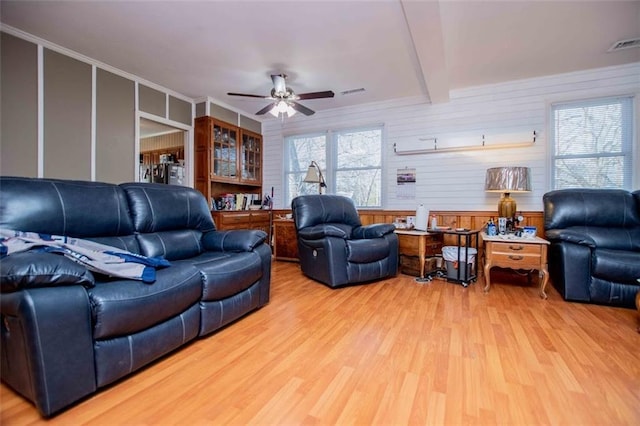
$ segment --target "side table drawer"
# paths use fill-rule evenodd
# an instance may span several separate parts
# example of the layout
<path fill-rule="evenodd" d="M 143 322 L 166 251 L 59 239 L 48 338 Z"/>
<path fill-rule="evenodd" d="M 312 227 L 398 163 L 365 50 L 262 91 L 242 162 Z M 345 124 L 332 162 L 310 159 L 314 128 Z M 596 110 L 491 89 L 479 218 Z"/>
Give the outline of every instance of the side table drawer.
<path fill-rule="evenodd" d="M 540 245 L 532 244 L 526 244 L 515 242 L 511 243 L 505 242 L 504 243 L 500 242 L 501 243 L 493 243 L 493 253 L 505 253 L 517 255 L 539 255 L 541 250 Z"/>
<path fill-rule="evenodd" d="M 534 255 L 523 253 L 512 253 L 514 254 L 498 253 L 494 252 L 492 256 L 492 264 L 496 266 L 506 267 L 518 269 L 535 269 L 540 267 L 541 258 L 538 252 Z"/>
<path fill-rule="evenodd" d="M 251 217 L 249 213 L 243 214 L 233 214 L 225 214 L 221 215 L 221 221 L 223 225 L 248 224 L 249 224 Z"/>

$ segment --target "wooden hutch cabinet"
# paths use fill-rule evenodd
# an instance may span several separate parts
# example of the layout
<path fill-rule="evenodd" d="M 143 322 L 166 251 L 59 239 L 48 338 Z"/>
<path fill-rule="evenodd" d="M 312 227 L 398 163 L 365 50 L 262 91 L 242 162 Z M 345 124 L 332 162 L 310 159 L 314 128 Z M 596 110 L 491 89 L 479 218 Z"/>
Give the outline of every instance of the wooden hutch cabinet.
<path fill-rule="evenodd" d="M 257 199 L 262 197 L 262 148 L 262 136 L 229 123 L 207 116 L 195 118 L 195 157 L 194 162 L 195 188 L 204 194 L 213 210 L 214 203 L 221 197 L 231 194 L 255 194 Z M 233 209 L 213 211 L 214 220 L 218 229 L 263 229 L 269 234 L 270 222 L 270 211 Z"/>

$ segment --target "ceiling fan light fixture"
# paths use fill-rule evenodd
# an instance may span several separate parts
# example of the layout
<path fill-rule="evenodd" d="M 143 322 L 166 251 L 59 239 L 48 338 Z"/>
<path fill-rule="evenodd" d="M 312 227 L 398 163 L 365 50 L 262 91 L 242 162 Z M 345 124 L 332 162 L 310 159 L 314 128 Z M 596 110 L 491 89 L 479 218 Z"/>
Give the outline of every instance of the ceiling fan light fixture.
<path fill-rule="evenodd" d="M 296 114 L 296 110 L 287 102 L 284 100 L 280 100 L 275 103 L 274 107 L 269 111 L 276 118 L 280 116 L 280 114 L 286 114 L 288 118 Z"/>

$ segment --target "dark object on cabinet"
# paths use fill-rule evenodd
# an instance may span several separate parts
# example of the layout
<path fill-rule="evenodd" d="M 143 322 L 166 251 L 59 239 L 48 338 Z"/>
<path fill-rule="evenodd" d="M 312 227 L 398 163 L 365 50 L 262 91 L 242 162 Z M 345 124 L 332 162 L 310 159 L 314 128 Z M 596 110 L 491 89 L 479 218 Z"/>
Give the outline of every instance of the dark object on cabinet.
<path fill-rule="evenodd" d="M 352 200 L 345 197 L 334 195 L 304 195 L 295 198 L 292 202 L 292 212 L 297 234 L 298 250 L 302 270 L 304 274 L 331 287 L 337 287 L 376 280 L 396 276 L 398 269 L 398 239 L 392 224 L 375 224 L 362 226 L 358 213 Z"/>
<path fill-rule="evenodd" d="M 549 192 L 543 196 L 546 238 L 551 242 L 549 253 L 549 268 L 552 282 L 565 300 L 620 306 L 633 308 L 635 295 L 640 288 L 637 280 L 640 276 L 640 190 L 633 193 L 624 190 L 606 189 L 566 189 Z"/>
<path fill-rule="evenodd" d="M 150 257 L 165 257 L 172 265 L 156 271 L 156 280 L 152 284 L 89 273 L 73 262 L 53 261 L 50 253 L 27 252 L 8 255 L 2 259 L 1 332 L 2 380 L 36 405 L 42 415 L 49 416 L 103 387 L 124 377 L 197 337 L 207 335 L 269 302 L 271 252 L 264 232 L 256 230 L 216 231 L 207 202 L 197 190 L 181 186 L 146 183 L 113 184 L 81 181 L 3 177 L 0 181 L 0 228 L 82 238 Z M 41 274 L 38 279 L 33 279 L 34 272 Z"/>

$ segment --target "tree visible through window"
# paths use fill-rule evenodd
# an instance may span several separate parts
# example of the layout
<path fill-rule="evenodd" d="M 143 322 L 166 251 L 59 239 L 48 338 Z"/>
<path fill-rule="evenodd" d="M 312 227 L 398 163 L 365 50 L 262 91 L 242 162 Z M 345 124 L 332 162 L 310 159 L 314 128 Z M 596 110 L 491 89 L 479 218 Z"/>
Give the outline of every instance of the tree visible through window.
<path fill-rule="evenodd" d="M 288 205 L 297 195 L 318 193 L 318 185 L 302 182 L 312 160 L 319 164 L 327 182 L 327 192 L 346 196 L 353 199 L 358 207 L 382 207 L 382 127 L 330 132 L 319 134 L 290 136 L 285 140 L 286 157 L 285 180 L 287 198 L 284 202 Z"/>
<path fill-rule="evenodd" d="M 552 105 L 552 119 L 551 140 L 553 144 L 552 167 L 553 189 L 571 188 L 619 188 L 630 189 L 631 183 L 633 102 L 631 97 L 619 97 Z"/>

